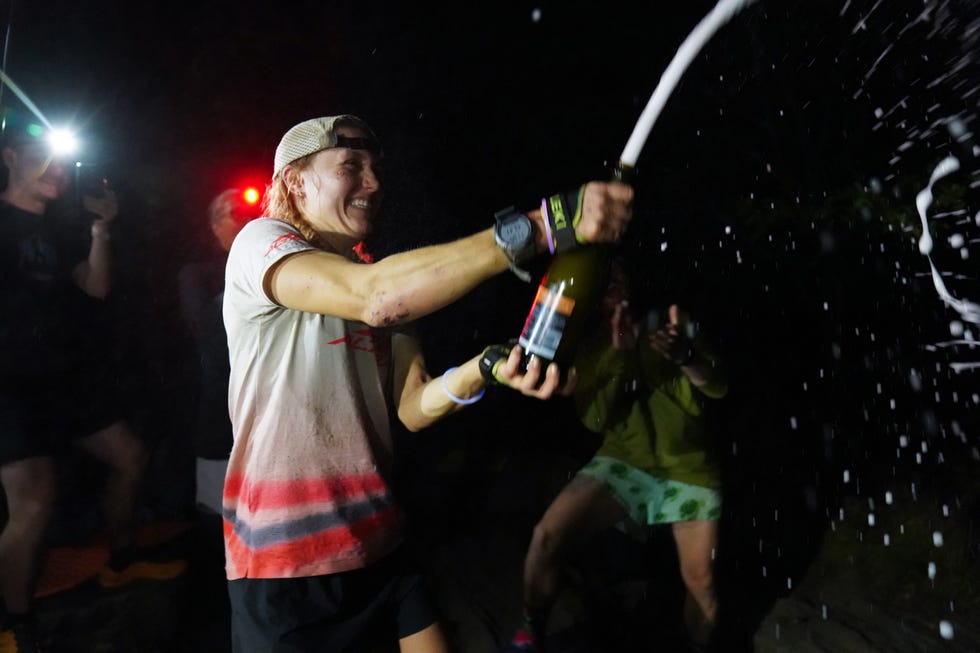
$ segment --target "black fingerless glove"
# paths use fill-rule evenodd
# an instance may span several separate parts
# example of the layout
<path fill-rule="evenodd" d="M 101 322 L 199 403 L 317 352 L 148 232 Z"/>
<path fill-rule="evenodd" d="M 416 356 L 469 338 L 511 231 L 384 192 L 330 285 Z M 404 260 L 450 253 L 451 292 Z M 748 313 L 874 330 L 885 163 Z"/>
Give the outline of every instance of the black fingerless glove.
<path fill-rule="evenodd" d="M 544 199 L 542 203 L 542 210 L 544 222 L 547 230 L 549 248 L 552 253 L 561 253 L 585 243 L 579 240 L 575 230 L 582 218 L 585 187 L 584 185 L 572 191 L 557 194 Z"/>
<path fill-rule="evenodd" d="M 478 366 L 481 374 L 488 385 L 505 385 L 507 384 L 497 377 L 498 368 L 507 361 L 511 350 L 510 347 L 503 345 L 491 345 L 486 348 L 481 355 Z"/>

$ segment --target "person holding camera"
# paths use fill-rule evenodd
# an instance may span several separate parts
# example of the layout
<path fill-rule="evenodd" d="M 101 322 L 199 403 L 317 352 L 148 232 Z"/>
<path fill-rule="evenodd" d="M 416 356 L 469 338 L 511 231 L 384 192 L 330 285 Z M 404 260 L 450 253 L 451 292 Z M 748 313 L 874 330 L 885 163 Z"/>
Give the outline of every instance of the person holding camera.
<path fill-rule="evenodd" d="M 630 302 L 629 279 L 624 262 L 616 258 L 600 310 L 601 324 L 594 336 L 583 343 L 574 361 L 578 377 L 573 394 L 578 415 L 584 426 L 602 436 L 602 443 L 592 458 L 557 495 L 534 528 L 524 564 L 523 625 L 505 651 L 535 653 L 547 650 L 547 624 L 550 611 L 560 592 L 567 563 L 589 538 L 620 523 L 632 532 L 653 527 L 669 527 L 677 548 L 681 576 L 687 591 L 683 615 L 692 647 L 705 646 L 716 618 L 713 566 L 721 510 L 720 469 L 712 454 L 712 437 L 706 417 L 710 402 L 726 396 L 729 384 L 710 345 L 686 311 L 675 303 L 662 312 L 650 311 L 644 324 L 637 321 Z"/>
<path fill-rule="evenodd" d="M 403 515 L 394 499 L 389 481 L 393 450 L 390 418 L 397 417 L 409 431 L 417 431 L 481 398 L 486 382 L 479 355 L 434 377 L 428 372 L 419 343 L 404 326 L 454 302 L 485 280 L 549 248 L 540 211 L 509 214 L 518 238 L 511 240 L 489 228 L 471 236 L 366 262 L 359 244 L 374 230 L 383 195 L 382 156 L 378 138 L 363 120 L 349 115 L 310 119 L 289 128 L 278 145 L 263 217 L 248 223 L 237 236 L 228 257 L 223 313 L 231 356 L 229 402 L 234 438 L 224 489 L 225 540 L 234 651 L 366 651 L 373 636 L 398 642 L 401 652 L 440 653 L 449 650 L 420 576 L 403 547 Z M 582 241 L 615 241 L 631 216 L 632 189 L 625 184 L 592 182 L 583 187 L 584 210 L 575 228 Z M 548 398 L 559 388 L 559 369 L 534 363 L 522 374 L 518 347 L 493 375 L 531 397 Z"/>
<path fill-rule="evenodd" d="M 171 578 L 183 572 L 182 562 L 153 563 L 137 559 L 134 536 L 134 512 L 148 454 L 123 417 L 106 340 L 109 334 L 92 303 L 107 299 L 111 283 L 111 225 L 119 210 L 114 193 L 107 188 L 101 197 L 82 197 L 83 209 L 94 216 L 87 238 L 78 239 L 50 215 L 49 206 L 61 197 L 70 184 L 65 163 L 53 157 L 45 141 L 26 132 L 12 131 L 9 123 L 1 154 L 8 175 L 6 187 L 0 194 L 0 391 L 0 480 L 7 498 L 8 519 L 0 536 L 0 589 L 5 605 L 3 632 L 22 650 L 35 650 L 37 633 L 31 606 L 46 530 L 54 510 L 57 493 L 57 461 L 74 445 L 109 467 L 103 509 L 110 540 L 110 559 L 98 577 L 103 586 L 116 587 L 135 578 Z"/>

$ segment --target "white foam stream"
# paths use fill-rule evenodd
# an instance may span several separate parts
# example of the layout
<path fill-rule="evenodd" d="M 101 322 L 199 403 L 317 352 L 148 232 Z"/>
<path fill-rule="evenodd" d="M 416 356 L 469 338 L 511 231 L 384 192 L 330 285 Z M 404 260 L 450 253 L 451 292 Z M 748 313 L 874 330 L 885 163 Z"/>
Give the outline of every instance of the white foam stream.
<path fill-rule="evenodd" d="M 756 0 L 720 0 L 708 15 L 703 18 L 683 42 L 663 74 L 631 134 L 620 158 L 620 163 L 634 168 L 651 130 L 671 93 L 694 58 L 720 27 L 729 21 L 736 13 Z"/>
<path fill-rule="evenodd" d="M 964 321 L 980 326 L 980 305 L 973 302 L 955 297 L 948 290 L 931 257 L 933 239 L 929 229 L 928 210 L 934 199 L 932 190 L 935 183 L 942 178 L 960 169 L 959 159 L 948 155 L 935 167 L 928 184 L 916 197 L 916 206 L 922 225 L 922 234 L 918 242 L 919 250 L 928 260 L 932 279 L 937 292 L 945 304 L 957 312 Z M 956 373 L 980 368 L 980 362 L 957 362 L 949 365 Z"/>

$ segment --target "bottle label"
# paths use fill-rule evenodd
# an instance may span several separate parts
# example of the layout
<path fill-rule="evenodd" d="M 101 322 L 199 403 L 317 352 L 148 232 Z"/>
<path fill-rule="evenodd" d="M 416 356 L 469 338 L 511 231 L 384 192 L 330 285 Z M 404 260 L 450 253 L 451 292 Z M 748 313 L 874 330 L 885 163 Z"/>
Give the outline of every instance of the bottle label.
<path fill-rule="evenodd" d="M 572 298 L 563 295 L 564 283 L 560 283 L 554 291 L 542 285 L 539 289 L 519 340 L 520 344 L 526 352 L 549 360 L 553 360 L 559 346 L 567 320 L 574 308 L 575 302 Z"/>

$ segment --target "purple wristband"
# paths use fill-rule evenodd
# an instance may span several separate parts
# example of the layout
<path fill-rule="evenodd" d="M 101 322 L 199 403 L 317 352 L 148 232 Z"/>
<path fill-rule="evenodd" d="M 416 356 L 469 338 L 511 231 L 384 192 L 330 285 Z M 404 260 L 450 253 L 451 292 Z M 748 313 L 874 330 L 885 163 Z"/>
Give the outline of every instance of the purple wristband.
<path fill-rule="evenodd" d="M 545 233 L 550 254 L 555 255 L 555 245 L 552 236 L 550 224 L 550 219 L 547 210 L 547 198 L 543 198 L 542 201 L 541 212 L 543 220 Z"/>

